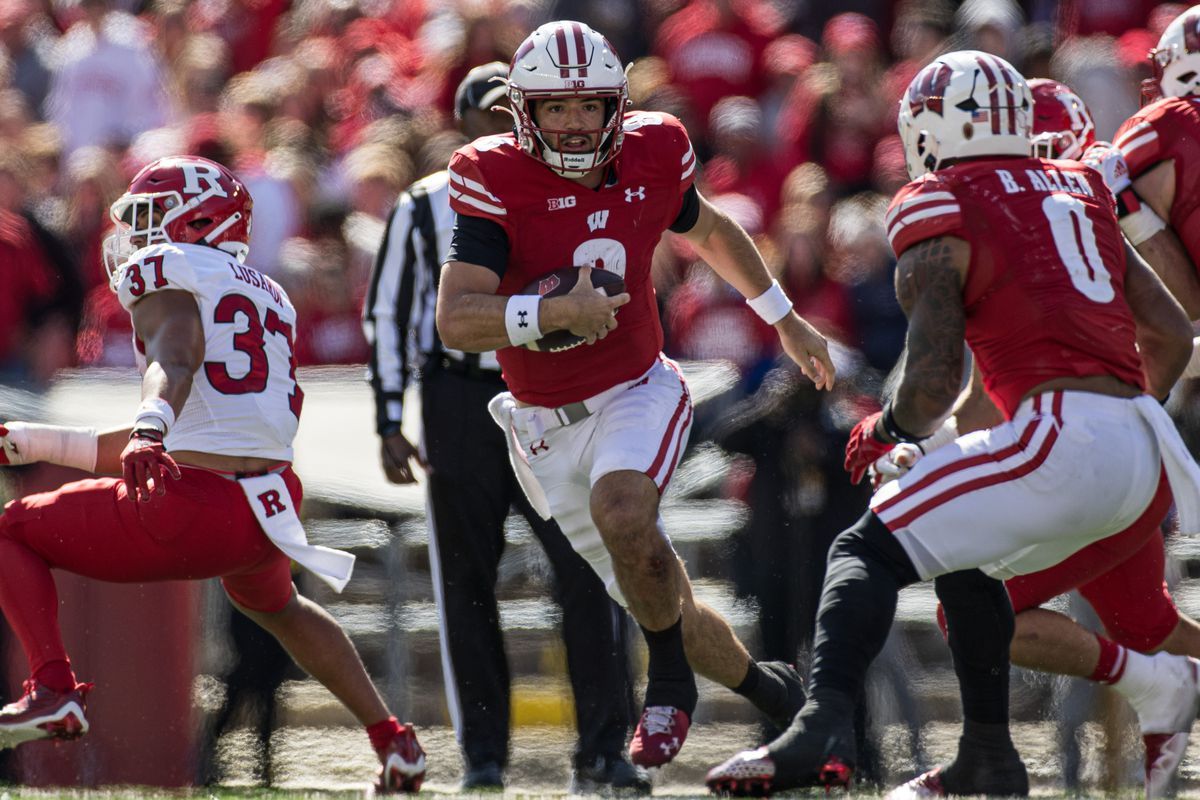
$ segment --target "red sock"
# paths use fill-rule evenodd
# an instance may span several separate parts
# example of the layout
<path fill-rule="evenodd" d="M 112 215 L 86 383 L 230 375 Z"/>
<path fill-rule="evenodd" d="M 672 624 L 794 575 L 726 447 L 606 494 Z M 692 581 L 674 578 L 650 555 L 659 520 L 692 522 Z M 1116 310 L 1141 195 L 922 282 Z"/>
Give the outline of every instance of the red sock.
<path fill-rule="evenodd" d="M 33 676 L 34 680 L 44 686 L 58 692 L 68 692 L 75 688 L 77 681 L 68 661 L 62 660 L 54 660 L 46 663 L 37 670 Z"/>
<path fill-rule="evenodd" d="M 1096 638 L 1100 648 L 1100 653 L 1096 667 L 1090 676 L 1090 680 L 1105 684 L 1112 684 L 1120 680 L 1124 672 L 1127 660 L 1126 652 L 1124 647 L 1096 634 Z"/>
<path fill-rule="evenodd" d="M 372 745 L 377 752 L 383 750 L 400 731 L 402 727 L 395 716 L 390 716 L 384 720 L 365 727 Z"/>

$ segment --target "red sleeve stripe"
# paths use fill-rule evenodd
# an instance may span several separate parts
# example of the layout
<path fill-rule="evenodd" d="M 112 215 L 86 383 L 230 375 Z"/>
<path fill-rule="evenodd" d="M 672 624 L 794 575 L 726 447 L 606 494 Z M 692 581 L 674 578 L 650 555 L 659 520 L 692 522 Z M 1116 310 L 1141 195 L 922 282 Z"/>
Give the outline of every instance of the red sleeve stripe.
<path fill-rule="evenodd" d="M 941 191 L 924 193 L 903 201 L 890 210 L 885 217 L 885 226 L 890 227 L 895 219 L 915 206 L 933 202 L 956 202 L 955 196 L 950 192 Z"/>
<path fill-rule="evenodd" d="M 681 163 L 683 171 L 680 179 L 686 179 L 695 171 L 696 161 L 692 146 L 689 143 L 687 151 L 682 158 Z"/>
<path fill-rule="evenodd" d="M 503 216 L 507 214 L 502 202 L 488 191 L 482 184 L 465 177 L 449 169 L 449 193 L 451 197 L 465 204 L 494 215 Z"/>

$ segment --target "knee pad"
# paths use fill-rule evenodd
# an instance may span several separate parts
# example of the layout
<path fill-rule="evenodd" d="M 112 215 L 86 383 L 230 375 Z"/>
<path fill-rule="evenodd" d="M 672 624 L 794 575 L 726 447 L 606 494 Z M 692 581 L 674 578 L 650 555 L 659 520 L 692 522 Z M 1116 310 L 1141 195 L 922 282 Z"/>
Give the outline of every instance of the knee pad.
<path fill-rule="evenodd" d="M 900 587 L 920 582 L 920 578 L 909 556 L 892 533 L 873 511 L 869 511 L 852 526 L 836 537 L 829 550 L 828 563 L 831 568 L 837 559 L 848 556 L 866 559 L 879 563 L 892 575 Z"/>

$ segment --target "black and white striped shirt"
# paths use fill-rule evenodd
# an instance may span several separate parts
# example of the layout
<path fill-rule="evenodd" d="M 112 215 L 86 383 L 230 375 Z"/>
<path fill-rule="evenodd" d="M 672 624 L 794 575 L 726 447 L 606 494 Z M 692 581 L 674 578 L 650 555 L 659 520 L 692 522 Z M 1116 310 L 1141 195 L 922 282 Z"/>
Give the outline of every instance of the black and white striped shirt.
<path fill-rule="evenodd" d="M 375 395 L 378 433 L 397 431 L 403 412 L 403 395 L 413 375 L 445 358 L 473 369 L 494 370 L 499 377 L 499 366 L 494 353 L 467 353 L 443 347 L 435 325 L 436 295 L 442 260 L 447 252 L 456 217 L 449 204 L 447 172 L 441 171 L 416 182 L 400 196 L 389 220 L 374 266 L 363 310 L 363 329 L 371 348 L 367 377 Z"/>

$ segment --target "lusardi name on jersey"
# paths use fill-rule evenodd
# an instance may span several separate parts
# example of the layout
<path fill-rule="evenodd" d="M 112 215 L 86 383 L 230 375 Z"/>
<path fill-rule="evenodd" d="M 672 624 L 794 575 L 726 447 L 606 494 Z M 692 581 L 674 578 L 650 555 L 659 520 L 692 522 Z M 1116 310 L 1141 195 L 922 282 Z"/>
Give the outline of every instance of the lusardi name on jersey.
<path fill-rule="evenodd" d="M 229 261 L 228 265 L 235 279 L 267 292 L 277 305 L 281 303 L 281 293 L 279 287 L 271 280 L 257 271 L 233 261 Z"/>
<path fill-rule="evenodd" d="M 1062 172 L 1050 166 L 1042 170 L 1026 169 L 1015 174 L 1011 170 L 996 169 L 995 172 L 1007 193 L 1012 194 L 1026 191 L 1026 186 L 1021 185 L 1018 178 L 1023 176 L 1030 189 L 1042 192 L 1066 192 L 1094 197 L 1094 192 L 1090 185 L 1077 174 L 1070 172 Z"/>

